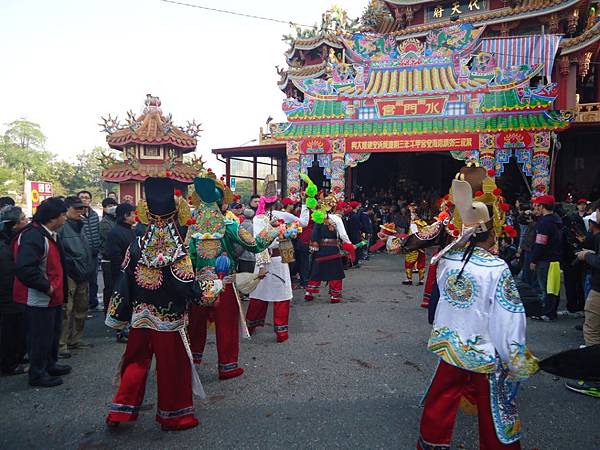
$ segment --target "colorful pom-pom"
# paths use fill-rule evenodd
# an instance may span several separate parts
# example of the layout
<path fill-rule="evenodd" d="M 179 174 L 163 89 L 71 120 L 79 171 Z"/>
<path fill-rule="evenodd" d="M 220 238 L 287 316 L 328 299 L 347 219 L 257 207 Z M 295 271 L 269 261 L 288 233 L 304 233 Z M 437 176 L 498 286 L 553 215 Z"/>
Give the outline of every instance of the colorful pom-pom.
<path fill-rule="evenodd" d="M 172 176 L 172 172 L 168 170 L 165 172 L 166 177 L 170 177 Z"/>
<path fill-rule="evenodd" d="M 192 218 L 188 219 L 186 223 L 187 223 L 188 226 L 196 224 L 196 219 Z"/>
<path fill-rule="evenodd" d="M 489 171 L 487 172 L 489 177 L 495 177 L 496 173 L 497 172 L 493 169 L 489 169 L 491 170 L 487 170 Z"/>
<path fill-rule="evenodd" d="M 314 198 L 307 198 L 306 201 L 306 205 L 308 208 L 313 210 L 317 208 L 318 203 L 316 199 Z"/>
<path fill-rule="evenodd" d="M 543 185 L 539 185 L 537 188 L 538 191 L 541 192 L 545 192 L 546 190 L 545 186 Z"/>
<path fill-rule="evenodd" d="M 502 203 L 501 202 L 500 207 L 504 212 L 508 212 L 510 209 L 510 205 L 506 203 Z"/>
<path fill-rule="evenodd" d="M 207 172 L 211 173 L 213 171 L 211 170 L 213 169 L 209 168 L 208 167 Z"/>
<path fill-rule="evenodd" d="M 446 201 L 448 201 L 450 197 L 449 194 L 447 194 L 442 198 Z"/>
<path fill-rule="evenodd" d="M 500 188 L 496 188 L 493 190 L 493 194 L 497 196 L 500 196 L 502 194 L 502 190 Z"/>
<path fill-rule="evenodd" d="M 456 228 L 454 224 L 453 223 L 449 223 L 451 224 L 448 224 L 448 228 L 450 231 L 454 231 Z"/>
<path fill-rule="evenodd" d="M 308 198 L 309 197 L 315 197 L 318 191 L 317 186 L 313 184 L 314 185 L 310 185 L 306 188 L 305 192 Z"/>
<path fill-rule="evenodd" d="M 178 197 L 182 196 L 182 191 L 178 189 L 176 189 L 175 192 L 175 196 L 179 196 Z"/>
<path fill-rule="evenodd" d="M 325 218 L 325 214 L 323 211 L 319 210 L 315 211 L 314 210 L 311 216 L 313 221 L 318 224 L 322 224 L 324 222 Z"/>
<path fill-rule="evenodd" d="M 483 195 L 483 192 L 482 191 L 478 191 L 475 193 L 475 197 L 479 197 Z"/>
<path fill-rule="evenodd" d="M 136 221 L 134 222 L 140 222 L 140 221 L 139 217 L 136 216 L 134 220 Z"/>
<path fill-rule="evenodd" d="M 452 233 L 452 234 L 454 237 L 458 237 L 460 234 L 458 230 L 454 230 Z"/>
<path fill-rule="evenodd" d="M 454 206 L 454 203 L 450 201 L 448 201 L 447 204 L 448 207 L 450 207 Z"/>

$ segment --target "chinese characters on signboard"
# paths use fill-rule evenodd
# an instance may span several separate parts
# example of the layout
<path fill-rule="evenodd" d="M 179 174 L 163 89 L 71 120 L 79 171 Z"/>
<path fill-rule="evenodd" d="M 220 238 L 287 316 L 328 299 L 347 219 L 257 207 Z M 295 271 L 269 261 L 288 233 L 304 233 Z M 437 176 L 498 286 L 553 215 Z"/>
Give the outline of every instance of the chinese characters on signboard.
<path fill-rule="evenodd" d="M 457 18 L 476 14 L 489 10 L 489 0 L 453 0 L 451 1 L 442 1 L 435 5 L 428 7 L 425 12 L 427 21 L 446 20 L 456 16 Z"/>
<path fill-rule="evenodd" d="M 394 100 L 378 101 L 377 105 L 380 117 L 418 116 L 425 115 L 442 115 L 447 99 L 446 97 L 429 97 L 427 98 L 413 98 Z"/>
<path fill-rule="evenodd" d="M 435 151 L 460 151 L 477 149 L 479 146 L 479 134 L 475 133 L 465 133 L 463 134 L 449 134 L 442 137 L 438 134 L 430 136 L 420 136 L 392 137 L 388 138 L 382 137 L 359 137 L 346 139 L 346 152 L 352 153 L 363 152 L 390 152 Z"/>
<path fill-rule="evenodd" d="M 43 201 L 53 196 L 53 188 L 52 183 L 47 182 L 31 181 L 25 181 L 26 210 L 32 215 L 36 212 L 37 208 L 41 203 Z"/>

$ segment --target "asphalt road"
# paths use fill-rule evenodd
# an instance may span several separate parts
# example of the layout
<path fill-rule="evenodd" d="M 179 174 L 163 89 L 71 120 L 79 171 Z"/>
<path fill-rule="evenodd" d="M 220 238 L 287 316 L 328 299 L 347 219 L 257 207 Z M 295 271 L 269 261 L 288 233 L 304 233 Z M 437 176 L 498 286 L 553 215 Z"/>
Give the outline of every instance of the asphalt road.
<path fill-rule="evenodd" d="M 313 303 L 305 303 L 299 290 L 291 311 L 290 341 L 277 345 L 271 327 L 262 328 L 253 339 L 242 343 L 240 362 L 247 372 L 241 378 L 225 381 L 217 380 L 214 335 L 210 337 L 201 377 L 209 399 L 196 403 L 196 414 L 202 424 L 197 428 L 181 432 L 162 432 L 154 419 L 156 400 L 155 379 L 153 373 L 149 378 L 145 402 L 148 406 L 135 424 L 109 431 L 103 424 L 113 394 L 112 379 L 124 345 L 115 343 L 114 333 L 103 326 L 100 312 L 86 323 L 85 338 L 95 347 L 77 352 L 68 362 L 75 368 L 62 386 L 48 389 L 29 388 L 25 376 L 0 378 L 0 449 L 6 449 L 215 449 L 330 449 L 334 448 L 387 449 L 413 449 L 417 440 L 420 411 L 419 402 L 432 374 L 436 359 L 425 350 L 430 328 L 426 320 L 426 311 L 419 307 L 422 288 L 401 286 L 401 258 L 396 256 L 378 255 L 358 269 L 348 271 L 344 289 L 345 303 L 331 305 L 324 294 Z M 591 450 L 600 449 L 600 401 L 566 391 L 563 381 L 546 374 L 539 374 L 523 385 L 518 399 L 525 430 L 524 449 L 564 449 Z M 582 344 L 581 333 L 573 328 L 581 320 L 564 319 L 551 323 L 528 322 L 529 347 L 539 358 Z M 476 419 L 459 414 L 453 449 L 478 449 Z"/>

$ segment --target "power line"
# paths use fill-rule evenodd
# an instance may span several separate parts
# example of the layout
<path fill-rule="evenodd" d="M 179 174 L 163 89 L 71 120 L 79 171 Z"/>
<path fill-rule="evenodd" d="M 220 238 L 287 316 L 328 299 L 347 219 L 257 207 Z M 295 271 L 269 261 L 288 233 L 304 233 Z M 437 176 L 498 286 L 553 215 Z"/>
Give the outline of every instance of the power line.
<path fill-rule="evenodd" d="M 214 8 L 201 5 L 173 0 L 158 0 L 165 3 L 195 8 L 213 12 L 260 20 L 289 25 L 293 26 L 297 26 L 314 29 L 318 29 L 322 27 L 315 25 L 308 25 L 290 21 L 255 15 L 229 10 Z M 489 51 L 487 52 L 497 56 L 515 57 L 514 56 L 520 57 L 522 55 L 519 55 L 494 51 Z M 537 57 L 532 55 L 526 59 L 533 61 L 545 61 L 544 57 Z M 322 31 L 336 31 L 325 28 L 324 27 Z M 600 64 L 599 62 L 590 62 L 590 64 L 596 65 Z M 513 39 L 517 37 L 510 36 L 510 37 L 501 39 Z M 494 39 L 492 38 L 483 38 L 486 39 Z"/>
<path fill-rule="evenodd" d="M 262 16 L 259 16 L 240 12 L 209 7 L 196 4 L 189 3 L 172 0 L 159 0 L 161 2 L 190 7 L 220 13 L 243 17 L 285 24 L 289 25 L 298 26 L 309 28 L 317 29 L 320 28 L 316 25 L 307 25 L 289 21 Z"/>

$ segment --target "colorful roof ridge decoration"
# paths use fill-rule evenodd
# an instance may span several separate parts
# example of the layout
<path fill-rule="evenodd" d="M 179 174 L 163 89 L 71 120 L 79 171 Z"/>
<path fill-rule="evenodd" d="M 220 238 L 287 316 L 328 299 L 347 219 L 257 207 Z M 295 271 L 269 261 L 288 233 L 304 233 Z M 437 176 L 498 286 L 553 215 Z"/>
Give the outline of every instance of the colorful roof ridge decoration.
<path fill-rule="evenodd" d="M 120 182 L 130 180 L 135 180 L 142 181 L 149 177 L 165 177 L 165 167 L 161 164 L 139 164 L 134 166 L 126 162 L 120 162 L 112 165 L 103 171 L 103 178 L 115 182 Z M 192 183 L 194 178 L 199 174 L 198 168 L 182 164 L 176 164 L 168 170 L 170 175 L 169 178 L 186 183 Z"/>
<path fill-rule="evenodd" d="M 346 59 L 331 48 L 324 77 L 293 80 L 294 86 L 304 94 L 302 100 L 287 98 L 282 105 L 289 123 L 271 124 L 272 137 L 279 140 L 424 134 L 456 132 L 489 133 L 560 130 L 569 126 L 572 115 L 551 110 L 558 91 L 556 83 L 542 83 L 546 60 L 536 62 L 520 61 L 516 64 L 503 66 L 492 53 L 481 50 L 483 28 L 475 28 L 469 23 L 432 31 L 424 43 L 412 38 L 397 43 L 385 35 L 357 33 L 350 35 L 342 32 Z M 554 61 L 558 47 L 558 42 L 543 52 L 549 61 Z"/>
<path fill-rule="evenodd" d="M 339 123 L 318 122 L 308 123 L 290 123 L 280 127 L 277 131 L 277 138 L 282 139 L 325 137 L 333 138 L 344 137 L 414 135 L 438 133 L 488 133 L 518 131 L 541 131 L 548 130 L 559 131 L 569 126 L 571 118 L 568 114 L 562 114 L 557 111 L 547 111 L 542 114 L 516 114 L 501 116 L 487 117 L 482 115 L 478 116 L 447 118 L 400 120 L 356 121 Z"/>
<path fill-rule="evenodd" d="M 171 115 L 163 116 L 160 99 L 147 93 L 144 111 L 138 118 L 129 110 L 127 121 L 124 125 L 119 122 L 117 117 L 113 119 L 110 114 L 101 125 L 104 131 L 108 133 L 106 140 L 111 148 L 121 150 L 129 144 L 152 145 L 156 146 L 169 145 L 181 149 L 186 153 L 196 150 L 197 138 L 201 130 L 200 125 L 189 121 L 186 128 L 177 127 L 173 124 Z"/>

